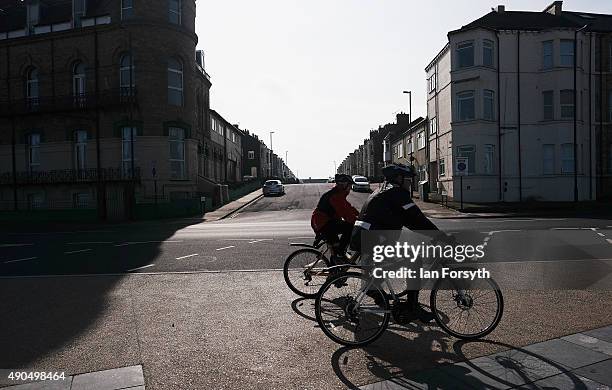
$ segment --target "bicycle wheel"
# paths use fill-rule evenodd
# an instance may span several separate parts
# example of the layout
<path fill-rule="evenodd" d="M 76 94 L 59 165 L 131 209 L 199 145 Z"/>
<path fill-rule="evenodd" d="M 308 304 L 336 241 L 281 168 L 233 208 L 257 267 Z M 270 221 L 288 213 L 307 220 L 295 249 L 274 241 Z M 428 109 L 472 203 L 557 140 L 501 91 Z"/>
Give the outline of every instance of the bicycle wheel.
<path fill-rule="evenodd" d="M 329 266 L 329 262 L 325 256 L 318 250 L 309 248 L 304 248 L 291 253 L 287 258 L 284 264 L 283 271 L 284 278 L 289 288 L 295 293 L 306 298 L 314 298 L 323 284 L 324 284 L 330 274 L 325 270 Z"/>
<path fill-rule="evenodd" d="M 359 346 L 368 344 L 377 339 L 388 326 L 390 315 L 388 298 L 381 288 L 372 285 L 366 296 L 366 289 L 371 278 L 363 274 L 352 272 L 347 272 L 331 278 L 323 285 L 315 301 L 315 311 L 317 322 L 325 334 L 334 341 L 340 344 L 348 346 Z"/>
<path fill-rule="evenodd" d="M 455 337 L 466 340 L 478 339 L 487 335 L 495 329 L 500 321 L 503 314 L 503 297 L 498 285 L 493 279 L 479 279 L 469 280 L 444 278 L 436 281 L 432 289 L 430 299 L 431 309 L 435 316 L 435 320 L 440 327 L 449 334 Z M 452 269 L 458 271 L 473 271 L 473 268 L 465 267 L 460 267 Z"/>

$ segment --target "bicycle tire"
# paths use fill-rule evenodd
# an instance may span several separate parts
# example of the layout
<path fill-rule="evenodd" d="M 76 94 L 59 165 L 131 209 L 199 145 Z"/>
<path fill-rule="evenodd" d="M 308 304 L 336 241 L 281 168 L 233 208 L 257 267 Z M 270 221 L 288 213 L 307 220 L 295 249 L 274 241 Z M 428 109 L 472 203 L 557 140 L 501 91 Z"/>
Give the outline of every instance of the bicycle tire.
<path fill-rule="evenodd" d="M 483 330 L 479 332 L 470 334 L 460 333 L 450 328 L 441 316 L 441 312 L 437 309 L 436 297 L 442 283 L 445 279 L 438 279 L 433 285 L 430 296 L 430 306 L 436 322 L 444 331 L 450 335 L 463 340 L 473 340 L 481 338 L 491 333 L 498 325 L 503 315 L 504 305 L 503 295 L 497 283 L 491 278 L 486 280 L 491 286 L 493 291 L 495 291 L 495 295 L 497 302 L 497 309 L 493 321 Z M 474 268 L 468 267 L 459 267 L 453 269 L 458 271 L 465 270 L 474 270 Z"/>
<path fill-rule="evenodd" d="M 318 325 L 323 330 L 324 334 L 337 343 L 347 346 L 363 346 L 371 343 L 380 337 L 388 327 L 391 315 L 389 308 L 389 301 L 387 296 L 380 287 L 376 289 L 381 293 L 384 305 L 382 308 L 385 312 L 382 322 L 375 333 L 371 336 L 367 338 L 354 341 L 348 340 L 338 337 L 330 331 L 322 316 L 322 303 L 325 297 L 325 293 L 331 288 L 337 288 L 336 283 L 341 280 L 347 281 L 350 278 L 362 279 L 364 283 L 369 283 L 369 277 L 360 273 L 352 272 L 345 272 L 329 279 L 321 288 L 320 291 L 315 300 L 315 313 Z"/>
<path fill-rule="evenodd" d="M 317 258 L 325 264 L 322 264 L 322 268 L 326 268 L 329 267 L 329 260 L 324 256 L 322 252 L 312 248 L 302 248 L 293 252 L 289 255 L 285 261 L 283 268 L 283 275 L 286 283 L 291 290 L 295 293 L 305 298 L 314 298 L 317 294 L 320 288 L 316 288 L 316 292 L 312 292 L 312 289 L 302 289 L 298 288 L 291 279 L 289 274 L 292 269 L 290 263 L 300 255 L 307 253 L 314 255 L 313 259 Z M 324 281 L 320 284 L 323 285 Z"/>

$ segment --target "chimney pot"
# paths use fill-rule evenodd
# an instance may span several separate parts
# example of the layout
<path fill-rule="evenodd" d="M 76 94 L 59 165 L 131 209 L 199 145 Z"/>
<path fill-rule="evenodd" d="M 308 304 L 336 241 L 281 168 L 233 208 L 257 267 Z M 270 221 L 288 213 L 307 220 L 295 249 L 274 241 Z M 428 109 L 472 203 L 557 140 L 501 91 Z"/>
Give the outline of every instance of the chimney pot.
<path fill-rule="evenodd" d="M 505 5 L 498 5 L 495 10 L 498 13 L 504 13 L 505 11 Z"/>
<path fill-rule="evenodd" d="M 547 7 L 544 11 L 544 12 L 559 16 L 562 14 L 562 7 L 563 1 L 555 1 Z"/>

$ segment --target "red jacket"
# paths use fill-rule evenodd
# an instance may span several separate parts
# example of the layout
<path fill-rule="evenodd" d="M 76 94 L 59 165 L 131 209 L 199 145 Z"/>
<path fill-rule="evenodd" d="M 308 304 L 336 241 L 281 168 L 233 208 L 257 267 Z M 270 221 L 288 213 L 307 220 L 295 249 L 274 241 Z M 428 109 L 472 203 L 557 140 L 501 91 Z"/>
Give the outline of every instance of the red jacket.
<path fill-rule="evenodd" d="M 338 187 L 334 187 L 322 195 L 317 206 L 313 212 L 311 219 L 311 225 L 314 231 L 318 232 L 332 219 L 338 220 L 342 219 L 350 223 L 354 223 L 358 215 L 358 212 L 346 199 L 350 191 L 346 191 L 342 190 Z"/>

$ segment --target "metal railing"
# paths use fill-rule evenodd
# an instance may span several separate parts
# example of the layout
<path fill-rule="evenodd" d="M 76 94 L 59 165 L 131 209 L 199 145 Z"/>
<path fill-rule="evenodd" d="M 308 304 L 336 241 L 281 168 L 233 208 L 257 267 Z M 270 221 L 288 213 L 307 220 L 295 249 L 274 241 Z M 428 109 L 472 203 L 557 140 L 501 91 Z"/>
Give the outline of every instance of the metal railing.
<path fill-rule="evenodd" d="M 22 99 L 14 99 L 10 101 L 0 101 L 0 117 L 14 115 L 18 116 L 61 111 L 68 111 L 92 109 L 98 107 L 102 107 L 117 106 L 136 102 L 137 98 L 137 89 L 135 88 L 131 91 L 129 87 L 104 90 L 97 93 L 93 92 L 74 95 L 31 97 L 27 97 Z"/>
<path fill-rule="evenodd" d="M 141 171 L 139 167 L 135 167 L 133 176 L 130 169 L 114 168 L 103 168 L 99 170 L 95 168 L 82 170 L 72 169 L 43 171 L 21 172 L 17 172 L 16 177 L 16 183 L 18 186 L 43 184 L 65 184 L 88 183 L 95 183 L 99 180 L 103 182 L 120 182 L 133 181 L 140 182 L 141 176 Z M 0 175 L 0 185 L 14 185 L 15 181 L 12 173 L 4 173 Z"/>

